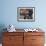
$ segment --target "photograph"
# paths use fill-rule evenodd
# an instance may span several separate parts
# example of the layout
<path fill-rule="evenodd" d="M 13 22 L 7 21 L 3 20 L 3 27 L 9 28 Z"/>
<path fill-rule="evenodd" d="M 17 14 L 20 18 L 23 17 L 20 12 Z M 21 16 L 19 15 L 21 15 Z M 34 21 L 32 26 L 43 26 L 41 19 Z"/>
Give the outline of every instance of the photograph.
<path fill-rule="evenodd" d="M 27 22 L 25 21 L 29 22 L 33 21 L 31 22 L 35 21 L 35 7 L 18 7 L 17 10 L 17 19 L 18 21 L 22 21 Z"/>

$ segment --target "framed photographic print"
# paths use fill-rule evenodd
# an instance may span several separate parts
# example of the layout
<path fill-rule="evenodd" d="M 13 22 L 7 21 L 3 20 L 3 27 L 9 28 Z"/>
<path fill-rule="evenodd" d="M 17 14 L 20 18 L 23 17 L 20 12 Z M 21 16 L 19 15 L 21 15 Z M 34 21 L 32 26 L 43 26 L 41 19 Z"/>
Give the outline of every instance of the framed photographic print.
<path fill-rule="evenodd" d="M 17 20 L 23 22 L 34 22 L 35 20 L 35 7 L 18 7 L 17 10 Z"/>

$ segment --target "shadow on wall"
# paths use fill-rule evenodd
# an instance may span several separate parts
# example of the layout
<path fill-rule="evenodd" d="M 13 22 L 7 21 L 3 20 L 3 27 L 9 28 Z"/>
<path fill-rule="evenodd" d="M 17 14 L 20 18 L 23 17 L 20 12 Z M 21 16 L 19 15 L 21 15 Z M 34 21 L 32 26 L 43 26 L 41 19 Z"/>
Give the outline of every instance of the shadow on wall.
<path fill-rule="evenodd" d="M 2 43 L 2 36 L 4 35 L 1 33 L 7 31 L 3 29 L 6 28 L 4 24 L 0 24 L 0 43 Z"/>

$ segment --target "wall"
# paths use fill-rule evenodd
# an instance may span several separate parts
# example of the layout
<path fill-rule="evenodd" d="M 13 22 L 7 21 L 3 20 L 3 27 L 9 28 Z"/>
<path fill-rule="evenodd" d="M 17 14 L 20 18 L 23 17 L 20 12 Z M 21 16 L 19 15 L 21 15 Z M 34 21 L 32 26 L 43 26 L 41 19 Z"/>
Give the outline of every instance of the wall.
<path fill-rule="evenodd" d="M 30 28 L 28 27 L 32 28 L 30 27 L 34 28 L 39 27 L 46 28 L 46 20 L 45 22 L 46 18 L 46 4 L 45 6 L 46 2 L 45 0 L 0 0 L 0 9 L 1 7 L 0 11 L 1 9 L 0 20 L 0 25 L 4 25 L 3 26 L 5 25 L 6 26 L 10 24 L 12 24 L 17 28 L 23 28 L 21 29 L 26 28 Z M 18 22 L 17 19 L 17 7 L 35 7 L 35 22 Z"/>

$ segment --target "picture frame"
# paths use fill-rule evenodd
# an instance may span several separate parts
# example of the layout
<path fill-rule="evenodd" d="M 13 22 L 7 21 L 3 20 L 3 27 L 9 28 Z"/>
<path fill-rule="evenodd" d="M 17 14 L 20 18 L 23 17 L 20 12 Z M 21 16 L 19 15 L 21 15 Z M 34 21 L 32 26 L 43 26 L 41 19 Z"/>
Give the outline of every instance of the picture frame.
<path fill-rule="evenodd" d="M 35 20 L 35 7 L 18 7 L 17 10 L 17 21 L 24 22 L 34 22 Z"/>

